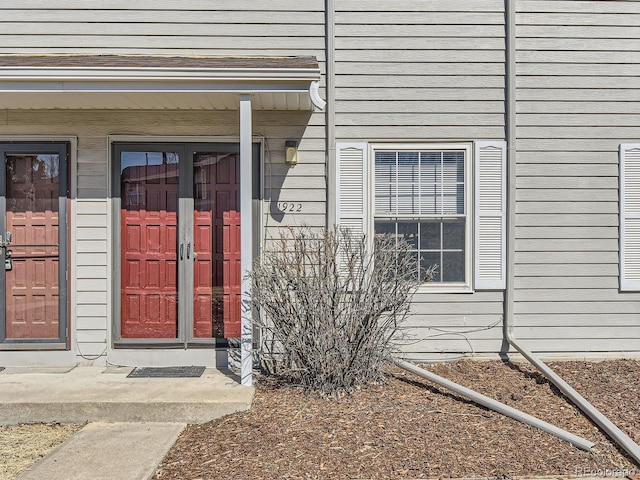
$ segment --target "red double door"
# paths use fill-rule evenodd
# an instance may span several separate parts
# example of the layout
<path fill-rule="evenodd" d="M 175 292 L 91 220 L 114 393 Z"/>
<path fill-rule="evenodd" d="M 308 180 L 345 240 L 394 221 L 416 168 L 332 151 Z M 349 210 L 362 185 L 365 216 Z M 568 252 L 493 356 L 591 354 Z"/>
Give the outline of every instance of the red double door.
<path fill-rule="evenodd" d="M 239 189 L 239 156 L 236 145 L 206 145 L 178 144 L 150 145 L 123 144 L 115 146 L 115 157 L 119 162 L 120 235 L 120 304 L 119 339 L 125 342 L 135 339 L 153 343 L 180 342 L 201 342 L 217 338 L 234 338 L 240 336 L 241 279 Z"/>

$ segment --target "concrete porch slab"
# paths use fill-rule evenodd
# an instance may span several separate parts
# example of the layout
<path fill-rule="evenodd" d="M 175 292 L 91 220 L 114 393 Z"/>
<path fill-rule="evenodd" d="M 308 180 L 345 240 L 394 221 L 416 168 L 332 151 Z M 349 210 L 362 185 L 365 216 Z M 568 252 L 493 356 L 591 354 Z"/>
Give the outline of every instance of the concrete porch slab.
<path fill-rule="evenodd" d="M 131 368 L 77 367 L 68 371 L 19 368 L 8 368 L 0 373 L 0 423 L 5 424 L 58 422 L 63 423 L 107 422 L 163 422 L 204 423 L 224 415 L 249 409 L 255 389 L 240 385 L 232 373 L 208 368 L 200 378 L 126 378 Z"/>

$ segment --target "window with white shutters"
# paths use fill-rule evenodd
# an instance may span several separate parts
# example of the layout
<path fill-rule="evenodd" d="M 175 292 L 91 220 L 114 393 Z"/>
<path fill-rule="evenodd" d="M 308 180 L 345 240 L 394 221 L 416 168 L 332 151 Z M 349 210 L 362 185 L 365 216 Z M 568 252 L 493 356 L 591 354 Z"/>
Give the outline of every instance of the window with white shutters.
<path fill-rule="evenodd" d="M 408 242 L 411 247 L 416 267 L 416 275 L 424 282 L 426 273 L 433 265 L 437 267 L 434 283 L 469 285 L 470 235 L 469 206 L 470 178 L 469 174 L 470 148 L 467 144 L 456 145 L 426 145 L 388 146 L 373 146 L 373 198 L 373 230 L 375 234 L 389 233 Z"/>
<path fill-rule="evenodd" d="M 427 270 L 432 266 L 437 266 L 436 276 L 426 287 L 449 291 L 498 290 L 505 288 L 506 198 L 506 143 L 502 141 L 480 141 L 475 143 L 435 144 L 369 144 L 365 142 L 338 143 L 336 147 L 337 157 L 337 215 L 340 226 L 348 228 L 356 233 L 390 234 L 409 243 L 417 277 L 424 282 Z"/>

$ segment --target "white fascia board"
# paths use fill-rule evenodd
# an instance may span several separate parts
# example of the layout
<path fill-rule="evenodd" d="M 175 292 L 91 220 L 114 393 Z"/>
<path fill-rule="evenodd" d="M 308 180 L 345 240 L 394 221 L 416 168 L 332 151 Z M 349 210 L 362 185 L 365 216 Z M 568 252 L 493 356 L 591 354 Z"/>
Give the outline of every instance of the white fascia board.
<path fill-rule="evenodd" d="M 217 81 L 221 80 L 238 81 L 278 81 L 311 82 L 320 78 L 320 69 L 282 68 L 218 68 L 214 69 L 200 68 L 183 69 L 179 68 L 138 68 L 134 69 L 121 67 L 99 68 L 71 67 L 64 68 L 48 67 L 0 67 L 0 80 L 38 81 L 47 80 L 70 81 L 77 80 L 110 81 L 145 80 L 150 81 L 176 79 L 184 81 L 195 80 Z"/>
<path fill-rule="evenodd" d="M 324 102 L 318 94 L 319 87 L 320 70 L 313 68 L 221 68 L 214 69 L 124 68 L 88 68 L 72 67 L 68 68 L 46 67 L 1 67 L 0 72 L 0 94 L 20 94 L 129 93 L 202 93 L 243 94 L 292 94 L 308 96 L 317 108 L 324 109 Z"/>
<path fill-rule="evenodd" d="M 222 82 L 215 79 L 197 81 L 189 80 L 177 80 L 167 81 L 167 79 L 155 80 L 131 79 L 127 81 L 119 80 L 106 81 L 102 79 L 68 80 L 62 81 L 54 79 L 24 80 L 13 80 L 8 81 L 0 77 L 0 92 L 10 92 L 14 93 L 27 92 L 55 93 L 66 92 L 93 92 L 97 93 L 106 92 L 177 92 L 205 93 L 209 92 L 232 93 L 309 93 L 311 82 L 256 81 L 252 82 L 244 80 L 235 82 L 229 79 Z"/>

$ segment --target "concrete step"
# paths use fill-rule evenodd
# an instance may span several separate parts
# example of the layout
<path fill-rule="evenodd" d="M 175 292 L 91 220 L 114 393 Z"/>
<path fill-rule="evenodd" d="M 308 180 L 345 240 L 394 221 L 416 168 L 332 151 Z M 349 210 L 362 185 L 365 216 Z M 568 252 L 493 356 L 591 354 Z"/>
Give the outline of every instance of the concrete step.
<path fill-rule="evenodd" d="M 204 423 L 228 414 L 249 409 L 255 389 L 240 385 L 232 373 L 208 368 L 200 378 L 126 378 L 132 368 L 110 367 L 77 367 L 70 369 L 41 369 L 8 367 L 0 373 L 0 424 L 60 422 L 65 423 L 108 422 L 163 422 Z"/>

